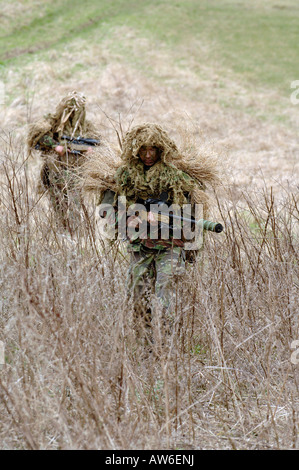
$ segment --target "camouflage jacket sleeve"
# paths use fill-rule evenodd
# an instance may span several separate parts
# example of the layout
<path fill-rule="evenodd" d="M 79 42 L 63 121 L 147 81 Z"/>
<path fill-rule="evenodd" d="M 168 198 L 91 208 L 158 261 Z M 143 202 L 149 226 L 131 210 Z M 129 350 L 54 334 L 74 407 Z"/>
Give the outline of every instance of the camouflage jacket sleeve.
<path fill-rule="evenodd" d="M 41 150 L 50 149 L 54 149 L 58 144 L 51 136 L 46 134 L 47 135 L 42 136 L 39 140 L 36 146 L 37 149 L 43 149 Z"/>

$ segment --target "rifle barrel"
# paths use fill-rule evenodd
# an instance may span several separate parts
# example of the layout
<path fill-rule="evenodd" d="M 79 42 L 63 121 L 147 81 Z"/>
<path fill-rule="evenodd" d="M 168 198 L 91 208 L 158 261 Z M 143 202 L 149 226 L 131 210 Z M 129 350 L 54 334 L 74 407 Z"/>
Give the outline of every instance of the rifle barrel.
<path fill-rule="evenodd" d="M 171 218 L 169 219 L 173 219 L 187 222 L 191 223 L 195 223 L 198 226 L 202 226 L 203 230 L 210 231 L 217 233 L 221 233 L 223 230 L 223 225 L 217 222 L 213 222 L 208 220 L 202 219 L 197 220 L 193 218 L 188 218 L 176 215 L 175 214 L 163 213 L 163 211 L 153 211 L 153 213 L 160 214 L 165 217 L 165 216 Z"/>
<path fill-rule="evenodd" d="M 148 198 L 146 201 L 142 201 L 146 208 L 146 209 L 151 211 L 157 214 L 161 214 L 161 216 L 168 217 L 171 219 L 179 220 L 184 222 L 194 223 L 198 226 L 202 226 L 203 230 L 210 231 L 217 233 L 221 233 L 223 230 L 222 224 L 202 219 L 197 220 L 192 217 L 188 218 L 178 215 L 167 212 L 163 212 L 163 206 L 167 205 L 163 199 Z M 156 208 L 152 207 L 156 205 Z"/>
<path fill-rule="evenodd" d="M 86 145 L 95 146 L 100 144 L 100 141 L 92 138 L 80 138 L 82 137 L 76 138 L 72 138 L 68 136 L 64 135 L 62 137 L 63 140 L 66 140 L 74 144 L 82 145 Z"/>
<path fill-rule="evenodd" d="M 202 219 L 201 221 L 198 221 L 198 223 L 202 223 L 203 225 L 203 229 L 208 231 L 212 231 L 217 233 L 221 233 L 223 231 L 223 227 L 222 224 L 215 222 L 210 221 Z"/>

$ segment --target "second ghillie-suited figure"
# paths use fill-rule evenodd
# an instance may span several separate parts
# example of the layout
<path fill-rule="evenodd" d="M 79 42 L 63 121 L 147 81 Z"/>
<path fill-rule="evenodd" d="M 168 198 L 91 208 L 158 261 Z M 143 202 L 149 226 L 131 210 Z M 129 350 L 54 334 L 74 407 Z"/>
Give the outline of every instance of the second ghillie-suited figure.
<path fill-rule="evenodd" d="M 30 126 L 27 141 L 29 152 L 34 149 L 39 150 L 44 162 L 41 168 L 39 190 L 47 190 L 55 213 L 55 217 L 59 226 L 72 232 L 77 228 L 80 218 L 80 197 L 75 180 L 77 171 L 85 159 L 85 154 L 95 145 L 99 145 L 99 134 L 94 125 L 86 119 L 86 98 L 80 93 L 72 91 L 60 101 L 54 114 L 47 114 L 44 118 Z"/>
<path fill-rule="evenodd" d="M 184 235 L 178 236 L 170 230 L 167 237 L 162 237 L 159 216 L 151 209 L 146 211 L 146 225 L 142 219 L 144 215 L 142 209 L 149 200 L 162 200 L 168 206 L 182 207 L 189 204 L 193 211 L 196 204 L 203 206 L 203 216 L 206 217 L 207 199 L 205 185 L 217 181 L 217 175 L 215 159 L 196 154 L 182 155 L 176 145 L 169 136 L 159 125 L 149 123 L 134 127 L 126 135 L 123 141 L 120 159 L 109 160 L 103 155 L 98 156 L 98 160 L 90 160 L 84 169 L 86 189 L 98 191 L 102 208 L 106 208 L 102 213 L 106 218 L 110 216 L 119 231 L 125 217 L 127 248 L 131 258 L 129 271 L 130 282 L 134 295 L 135 312 L 150 324 L 151 318 L 152 293 L 158 300 L 163 311 L 171 316 L 174 290 L 173 281 L 175 277 L 185 272 L 186 255 Z M 125 199 L 127 209 L 136 208 L 121 215 L 116 205 L 119 198 Z"/>

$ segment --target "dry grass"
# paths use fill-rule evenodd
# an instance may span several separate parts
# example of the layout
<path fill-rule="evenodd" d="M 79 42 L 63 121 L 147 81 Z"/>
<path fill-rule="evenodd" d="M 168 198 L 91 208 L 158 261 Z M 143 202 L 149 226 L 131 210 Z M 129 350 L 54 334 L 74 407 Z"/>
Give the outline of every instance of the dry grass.
<path fill-rule="evenodd" d="M 279 449 L 298 448 L 298 404 L 299 366 L 291 363 L 291 342 L 299 339 L 298 309 L 298 108 L 276 90 L 254 85 L 213 61 L 213 44 L 195 40 L 184 49 L 169 50 L 159 39 L 152 48 L 149 37 L 143 37 L 131 26 L 118 25 L 99 41 L 77 37 L 59 50 L 52 48 L 42 54 L 32 54 L 32 60 L 13 64 L 3 72 L 7 96 L 6 105 L 0 108 L 1 129 L 0 172 L 0 339 L 5 345 L 6 365 L 0 372 L 0 427 L 1 449 Z M 111 143 L 117 144 L 114 127 L 121 122 L 124 132 L 130 125 L 148 121 L 161 124 L 178 144 L 188 146 L 187 137 L 218 154 L 227 174 L 223 187 L 219 188 L 213 216 L 225 225 L 225 231 L 221 235 L 207 234 L 202 263 L 190 269 L 184 280 L 175 286 L 177 295 L 176 322 L 172 334 L 164 338 L 163 329 L 159 330 L 159 310 L 154 328 L 155 346 L 151 354 L 135 336 L 132 326 L 132 303 L 126 292 L 127 258 L 121 247 L 110 250 L 95 237 L 93 205 L 83 214 L 81 230 L 72 238 L 57 229 L 46 195 L 41 198 L 36 191 L 40 162 L 37 157 L 27 161 L 24 140 L 29 123 L 54 110 L 60 98 L 74 88 L 87 96 L 87 114 Z M 14 7 L 4 6 L 5 25 L 11 24 L 16 11 L 31 21 L 30 4 L 15 3 Z M 199 48 L 204 61 L 198 62 L 196 53 Z M 299 77 L 289 76 L 289 83 Z M 181 53 L 185 62 L 177 61 Z"/>
<path fill-rule="evenodd" d="M 155 310 L 154 345 L 151 353 L 135 335 L 132 326 L 132 302 L 126 291 L 127 254 L 121 248 L 110 250 L 95 238 L 92 215 L 83 217 L 81 231 L 72 238 L 58 231 L 44 196 L 40 201 L 34 190 L 35 182 L 22 151 L 16 154 L 16 145 L 10 141 L 1 155 L 1 246 L 0 250 L 1 268 L 1 319 L 0 338 L 5 344 L 6 364 L 0 373 L 1 419 L 0 432 L 2 448 L 31 449 L 277 449 L 298 448 L 298 366 L 291 363 L 291 341 L 299 338 L 298 309 L 298 202 L 294 187 L 285 188 L 278 202 L 269 189 L 244 191 L 223 189 L 217 212 L 225 226 L 225 232 L 219 236 L 207 235 L 202 263 L 190 269 L 183 281 L 176 284 L 177 299 L 174 330 L 168 337 L 159 326 L 159 309 Z"/>

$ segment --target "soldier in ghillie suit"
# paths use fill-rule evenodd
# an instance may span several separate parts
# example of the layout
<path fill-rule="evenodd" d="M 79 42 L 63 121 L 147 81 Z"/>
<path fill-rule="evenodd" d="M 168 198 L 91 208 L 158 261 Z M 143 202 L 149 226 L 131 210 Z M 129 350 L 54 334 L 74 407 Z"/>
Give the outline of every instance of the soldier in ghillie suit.
<path fill-rule="evenodd" d="M 118 197 L 126 197 L 127 207 L 144 202 L 149 198 L 159 199 L 162 194 L 167 194 L 167 203 L 182 206 L 187 203 L 192 205 L 199 204 L 203 206 L 205 216 L 207 208 L 207 197 L 204 191 L 205 185 L 217 181 L 216 160 L 190 150 L 189 155 L 182 155 L 175 144 L 164 130 L 158 125 L 149 123 L 134 127 L 126 135 L 123 141 L 120 159 L 109 154 L 99 153 L 93 155 L 83 168 L 83 172 L 85 176 L 84 185 L 86 190 L 97 191 L 100 197 L 99 202 L 103 204 L 111 203 L 115 208 Z M 176 238 L 169 232 L 169 239 L 148 236 L 148 232 L 134 236 L 134 230 L 129 231 L 132 236 L 127 236 L 127 246 L 131 256 L 130 271 L 130 284 L 134 293 L 135 313 L 150 322 L 150 303 L 152 292 L 158 298 L 165 312 L 171 312 L 171 306 L 173 295 L 173 278 L 185 271 L 186 256 L 183 238 Z M 131 216 L 126 213 L 126 223 L 128 228 L 133 227 L 142 222 L 140 218 L 140 214 Z M 159 229 L 156 215 L 150 211 L 146 214 L 148 224 Z M 118 229 L 121 220 L 117 217 L 110 220 L 116 221 Z M 110 216 L 106 210 L 104 216 Z"/>
<path fill-rule="evenodd" d="M 80 92 L 72 91 L 60 101 L 54 114 L 48 114 L 41 120 L 30 126 L 27 141 L 29 151 L 35 149 L 40 150 L 41 156 L 44 160 L 40 174 L 41 180 L 38 186 L 39 191 L 46 190 L 48 193 L 55 212 L 55 216 L 59 226 L 72 232 L 77 228 L 80 220 L 80 195 L 75 183 L 76 172 L 83 162 L 86 153 L 92 149 L 87 143 L 80 145 L 74 145 L 71 141 L 81 138 L 98 139 L 99 135 L 92 123 L 86 119 L 85 98 Z"/>

